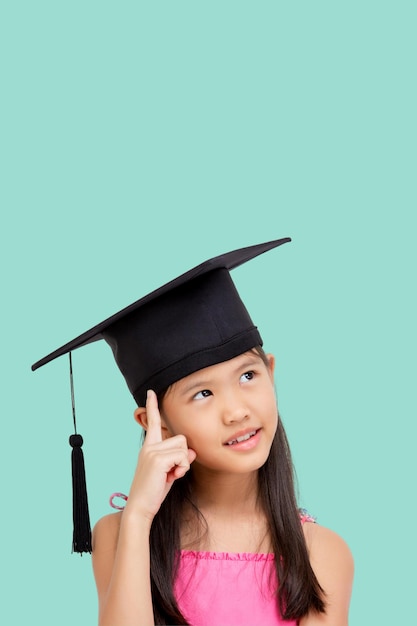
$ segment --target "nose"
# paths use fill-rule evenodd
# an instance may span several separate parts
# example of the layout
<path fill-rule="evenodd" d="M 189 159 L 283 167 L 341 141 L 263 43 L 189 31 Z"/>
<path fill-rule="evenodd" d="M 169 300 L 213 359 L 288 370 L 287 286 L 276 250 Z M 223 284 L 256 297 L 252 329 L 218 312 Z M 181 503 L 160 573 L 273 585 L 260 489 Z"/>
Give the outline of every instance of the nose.
<path fill-rule="evenodd" d="M 230 391 L 223 397 L 222 408 L 222 417 L 225 424 L 239 423 L 244 421 L 249 418 L 249 411 L 240 391 Z"/>

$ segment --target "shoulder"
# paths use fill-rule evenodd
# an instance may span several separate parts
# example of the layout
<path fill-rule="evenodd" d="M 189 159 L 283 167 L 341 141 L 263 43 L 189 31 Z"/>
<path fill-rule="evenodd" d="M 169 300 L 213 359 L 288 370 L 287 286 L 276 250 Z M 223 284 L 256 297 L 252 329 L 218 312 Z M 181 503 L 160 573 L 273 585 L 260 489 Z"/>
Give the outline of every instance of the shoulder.
<path fill-rule="evenodd" d="M 105 594 L 110 580 L 115 558 L 120 528 L 122 513 L 112 513 L 101 518 L 95 525 L 92 532 L 92 562 L 99 598 Z"/>
<path fill-rule="evenodd" d="M 93 529 L 93 536 L 103 532 L 118 532 L 120 527 L 121 519 L 123 511 L 108 514 L 99 519 L 96 523 Z"/>
<path fill-rule="evenodd" d="M 97 521 L 93 529 L 92 534 L 92 547 L 93 563 L 104 554 L 115 553 L 116 551 L 122 516 L 122 512 L 108 514 Z"/>
<path fill-rule="evenodd" d="M 326 616 L 321 617 L 317 616 L 315 621 L 310 617 L 301 622 L 302 626 L 308 626 L 316 624 L 337 624 L 343 625 L 348 623 L 348 612 L 353 580 L 354 566 L 352 554 L 346 542 L 337 534 L 331 530 L 314 523 L 306 522 L 303 526 L 304 533 L 312 567 L 318 581 L 324 591 L 327 608 Z"/>
<path fill-rule="evenodd" d="M 318 524 L 307 522 L 303 525 L 304 534 L 312 566 L 317 575 L 316 569 L 324 575 L 327 570 L 334 569 L 341 575 L 345 573 L 347 577 L 353 577 L 353 558 L 349 547 L 342 537 L 333 531 Z"/>
<path fill-rule="evenodd" d="M 303 525 L 303 529 L 306 541 L 310 554 L 319 557 L 321 553 L 326 553 L 326 557 L 328 552 L 335 552 L 343 559 L 345 558 L 350 561 L 352 560 L 351 552 L 347 544 L 342 537 L 333 531 L 314 522 L 307 521 Z"/>
<path fill-rule="evenodd" d="M 122 514 L 122 512 L 112 513 L 105 516 L 98 520 L 93 529 L 92 534 L 92 543 L 93 553 L 106 547 L 109 548 L 116 547 L 119 533 Z"/>

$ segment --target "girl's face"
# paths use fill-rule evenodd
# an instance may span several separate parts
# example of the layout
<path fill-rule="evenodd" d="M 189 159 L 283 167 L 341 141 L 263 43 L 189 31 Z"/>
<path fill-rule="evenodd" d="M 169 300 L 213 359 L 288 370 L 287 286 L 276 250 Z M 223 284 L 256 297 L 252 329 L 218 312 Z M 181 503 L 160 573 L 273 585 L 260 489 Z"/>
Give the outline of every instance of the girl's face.
<path fill-rule="evenodd" d="M 164 398 L 160 407 L 162 419 L 166 427 L 168 436 L 182 434 L 186 437 L 188 444 L 197 454 L 194 464 L 200 465 L 208 469 L 221 472 L 249 472 L 259 469 L 267 459 L 277 426 L 278 414 L 273 382 L 274 356 L 268 355 L 268 367 L 256 351 L 249 351 L 230 360 L 198 371 L 182 379 L 171 386 Z"/>

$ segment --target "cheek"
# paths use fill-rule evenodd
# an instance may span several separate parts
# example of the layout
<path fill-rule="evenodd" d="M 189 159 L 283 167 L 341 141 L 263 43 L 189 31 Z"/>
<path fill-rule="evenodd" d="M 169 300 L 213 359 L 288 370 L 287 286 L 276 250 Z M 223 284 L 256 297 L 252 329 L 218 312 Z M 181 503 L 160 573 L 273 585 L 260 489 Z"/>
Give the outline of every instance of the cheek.
<path fill-rule="evenodd" d="M 195 415 L 191 415 L 186 419 L 176 422 L 173 426 L 174 434 L 180 434 L 186 437 L 188 447 L 191 448 L 197 452 L 199 456 L 204 453 L 206 449 L 210 450 L 213 443 L 218 443 L 218 434 L 216 430 L 209 428 L 209 420 L 204 419 L 200 420 Z"/>
<path fill-rule="evenodd" d="M 266 412 L 277 411 L 277 399 L 274 386 L 268 381 L 264 385 L 259 391 L 259 394 L 255 400 L 262 409 Z"/>
<path fill-rule="evenodd" d="M 165 411 L 161 412 L 161 416 L 167 428 L 168 437 L 172 437 L 180 434 L 188 437 L 192 436 L 192 425 L 186 415 L 180 415 L 176 412 L 167 410 L 165 413 Z"/>
<path fill-rule="evenodd" d="M 173 420 L 165 410 L 160 410 L 161 418 L 161 422 L 163 422 L 166 428 L 166 436 L 165 438 L 171 437 L 176 435 L 180 433 L 176 431 L 175 424 L 175 419 Z"/>
<path fill-rule="evenodd" d="M 267 404 L 265 407 L 265 415 L 271 416 L 270 417 L 270 422 L 271 426 L 275 432 L 278 426 L 278 422 L 279 418 L 278 408 L 276 400 L 274 396 Z"/>

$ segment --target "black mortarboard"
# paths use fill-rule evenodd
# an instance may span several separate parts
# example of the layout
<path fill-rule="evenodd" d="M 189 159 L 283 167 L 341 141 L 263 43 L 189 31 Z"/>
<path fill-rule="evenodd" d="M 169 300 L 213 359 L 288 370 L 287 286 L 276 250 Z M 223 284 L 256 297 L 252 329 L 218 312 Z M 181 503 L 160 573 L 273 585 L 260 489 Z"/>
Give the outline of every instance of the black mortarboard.
<path fill-rule="evenodd" d="M 262 345 L 262 340 L 243 303 L 230 276 L 230 270 L 265 252 L 290 241 L 289 237 L 236 250 L 208 260 L 135 302 L 32 365 L 33 371 L 50 361 L 75 349 L 103 338 L 111 347 L 116 361 L 138 406 L 145 406 L 146 392 L 150 388 L 159 393 L 178 380 L 198 370 L 233 358 L 258 345 Z M 73 439 L 72 446 L 81 447 Z"/>

